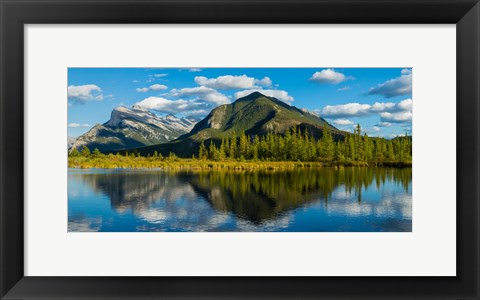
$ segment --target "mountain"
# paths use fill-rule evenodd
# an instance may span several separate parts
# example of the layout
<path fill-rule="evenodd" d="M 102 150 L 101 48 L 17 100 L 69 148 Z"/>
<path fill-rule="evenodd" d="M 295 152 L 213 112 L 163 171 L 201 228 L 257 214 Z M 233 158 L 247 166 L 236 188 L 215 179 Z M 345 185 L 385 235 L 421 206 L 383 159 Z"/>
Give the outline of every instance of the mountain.
<path fill-rule="evenodd" d="M 110 120 L 103 124 L 97 124 L 86 133 L 78 137 L 71 147 L 79 150 L 86 146 L 91 150 L 97 148 L 102 152 L 108 152 L 164 143 L 171 141 L 186 133 L 190 132 L 194 126 L 199 120 L 193 117 L 178 118 L 171 114 L 164 117 L 160 117 L 147 110 L 137 106 L 130 108 L 122 106 L 114 109 L 111 114 Z"/>
<path fill-rule="evenodd" d="M 324 126 L 328 127 L 331 131 L 335 139 L 343 138 L 343 132 L 334 127 L 325 120 L 310 112 L 289 105 L 273 97 L 266 96 L 258 92 L 255 92 L 242 98 L 237 99 L 234 103 L 230 104 L 222 105 L 212 110 L 209 115 L 195 125 L 189 133 L 181 136 L 176 140 L 165 144 L 146 147 L 136 149 L 143 155 L 157 151 L 165 155 L 172 151 L 180 156 L 190 156 L 197 153 L 199 145 L 202 141 L 208 144 L 210 140 L 219 143 L 222 138 L 230 137 L 234 133 L 238 134 L 244 131 L 248 136 L 264 135 L 270 132 L 283 134 L 287 129 L 296 126 L 303 130 L 307 129 L 317 138 L 322 136 Z"/>
<path fill-rule="evenodd" d="M 200 141 L 212 138 L 228 137 L 234 132 L 238 133 L 243 131 L 248 135 L 262 135 L 268 132 L 284 133 L 286 129 L 294 126 L 298 126 L 302 124 L 307 125 L 307 124 L 323 128 L 324 124 L 328 126 L 333 130 L 337 129 L 330 125 L 325 120 L 309 112 L 289 105 L 275 98 L 266 96 L 258 92 L 255 92 L 247 96 L 238 99 L 234 103 L 217 107 L 204 119 L 195 125 L 191 132 L 181 138 L 189 137 Z"/>
<path fill-rule="evenodd" d="M 75 143 L 76 139 L 75 137 L 67 136 L 67 146 L 69 150 L 73 145 Z"/>

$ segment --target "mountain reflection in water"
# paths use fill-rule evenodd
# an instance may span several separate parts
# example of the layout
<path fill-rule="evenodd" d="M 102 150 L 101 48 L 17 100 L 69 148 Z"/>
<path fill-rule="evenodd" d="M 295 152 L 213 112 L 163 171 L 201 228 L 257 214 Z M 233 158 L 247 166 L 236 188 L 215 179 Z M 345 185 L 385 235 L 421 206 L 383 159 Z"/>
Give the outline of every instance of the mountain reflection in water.
<path fill-rule="evenodd" d="M 411 231 L 412 194 L 411 189 L 412 168 L 360 168 L 301 168 L 285 171 L 179 171 L 143 170 L 83 170 L 69 169 L 69 231 L 297 231 Z"/>

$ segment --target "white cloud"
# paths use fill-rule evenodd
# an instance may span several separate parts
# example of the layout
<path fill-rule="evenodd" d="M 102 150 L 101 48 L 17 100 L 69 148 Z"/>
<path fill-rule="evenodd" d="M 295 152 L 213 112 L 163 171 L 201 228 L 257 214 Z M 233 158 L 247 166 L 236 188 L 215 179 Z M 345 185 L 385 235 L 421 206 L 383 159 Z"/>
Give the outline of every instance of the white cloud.
<path fill-rule="evenodd" d="M 288 95 L 288 92 L 283 90 L 279 90 L 265 89 L 267 90 L 261 89 L 248 89 L 250 90 L 246 90 L 240 91 L 235 93 L 234 97 L 237 99 L 244 97 L 254 92 L 258 92 L 270 97 L 273 97 L 286 103 L 290 104 L 294 99 L 292 96 Z"/>
<path fill-rule="evenodd" d="M 212 104 L 196 100 L 186 100 L 184 99 L 172 100 L 161 97 L 149 97 L 139 102 L 135 103 L 135 105 L 148 110 L 152 110 L 163 113 L 182 114 L 190 116 L 195 116 L 202 117 L 208 115 L 212 108 L 217 106 Z"/>
<path fill-rule="evenodd" d="M 260 80 L 256 79 L 255 78 L 255 83 L 258 85 L 266 87 L 268 87 L 272 86 L 272 82 L 270 78 L 268 77 L 264 77 L 264 78 Z"/>
<path fill-rule="evenodd" d="M 218 105 L 231 103 L 230 102 L 229 98 L 225 95 L 219 92 L 214 89 L 203 86 L 198 87 L 188 88 L 176 89 L 172 89 L 169 94 L 175 97 L 196 97 L 196 100 L 201 100 Z"/>
<path fill-rule="evenodd" d="M 210 110 L 200 109 L 196 110 L 192 110 L 188 112 L 188 115 L 191 116 L 196 116 L 194 117 L 200 116 L 198 117 L 203 117 L 209 114 L 210 112 Z"/>
<path fill-rule="evenodd" d="M 190 67 L 189 72 L 200 72 L 203 70 L 200 68 L 191 68 Z"/>
<path fill-rule="evenodd" d="M 388 80 L 387 81 L 369 89 L 368 95 L 381 95 L 387 98 L 389 98 L 404 95 L 408 95 L 412 93 L 412 75 L 410 70 L 406 71 L 408 69 L 404 69 L 401 71 L 402 75 L 400 77 Z"/>
<path fill-rule="evenodd" d="M 381 120 L 383 122 L 396 123 L 400 123 L 411 122 L 412 120 L 412 116 L 413 116 L 412 112 L 406 111 L 402 112 L 395 112 L 397 113 L 384 112 L 380 114 Z"/>
<path fill-rule="evenodd" d="M 133 80 L 132 82 L 135 83 L 139 83 L 141 81 L 137 80 Z"/>
<path fill-rule="evenodd" d="M 219 105 L 230 103 L 230 99 L 225 95 L 220 93 L 214 89 L 201 86 L 199 87 L 177 89 L 173 89 L 168 93 L 162 95 L 165 97 L 149 97 L 135 104 L 145 109 L 153 110 L 164 113 L 175 113 L 173 114 L 181 113 L 186 115 L 201 116 L 205 116 L 213 108 Z M 165 98 L 166 97 L 174 97 L 179 98 L 174 100 Z M 151 89 L 155 89 L 155 86 L 148 88 Z"/>
<path fill-rule="evenodd" d="M 217 89 L 222 89 L 226 90 L 231 89 L 243 89 L 250 88 L 254 87 L 255 83 L 255 78 L 249 77 L 245 75 L 238 76 L 228 75 L 220 76 L 216 78 L 209 78 L 202 76 L 196 76 L 194 79 L 195 83 L 199 84 L 199 85 Z"/>
<path fill-rule="evenodd" d="M 399 102 L 398 107 L 402 110 L 408 111 L 412 111 L 413 109 L 413 103 L 412 99 L 406 99 Z"/>
<path fill-rule="evenodd" d="M 403 75 L 407 75 L 412 73 L 412 70 L 407 68 L 403 69 L 401 71 L 402 76 Z"/>
<path fill-rule="evenodd" d="M 139 106 L 145 109 L 155 110 L 155 111 L 167 113 L 178 113 L 190 111 L 195 110 L 200 106 L 196 103 L 194 101 L 190 101 L 181 99 L 177 100 L 170 100 L 160 97 L 149 97 L 135 104 L 135 105 Z"/>
<path fill-rule="evenodd" d="M 73 123 L 69 123 L 68 126 L 68 127 L 73 128 L 77 128 L 82 127 L 87 128 L 92 126 L 88 124 Z"/>
<path fill-rule="evenodd" d="M 260 86 L 264 87 L 268 87 L 272 86 L 272 82 L 269 77 L 265 77 L 262 79 L 258 79 L 244 75 L 239 76 L 229 75 L 226 75 L 215 78 L 209 78 L 202 76 L 195 76 L 194 81 L 199 85 L 216 89 L 224 90 L 237 89 L 248 89 L 257 88 Z"/>
<path fill-rule="evenodd" d="M 395 115 L 400 113 L 407 112 L 411 113 L 413 108 L 413 103 L 412 99 L 405 99 L 398 103 L 388 102 L 383 103 L 381 102 L 376 102 L 372 105 L 369 104 L 351 103 L 330 106 L 329 104 L 319 111 L 321 116 L 331 118 L 341 118 L 357 116 L 365 116 L 378 113 L 389 113 Z"/>
<path fill-rule="evenodd" d="M 147 78 L 146 82 L 149 83 L 156 81 L 157 79 L 161 80 L 164 76 L 165 77 L 169 75 L 166 73 L 157 73 L 155 74 L 148 74 L 148 80 Z"/>
<path fill-rule="evenodd" d="M 376 102 L 371 106 L 371 110 L 375 112 L 379 112 L 391 110 L 395 108 L 396 106 L 396 104 L 391 102 L 386 103 L 382 103 Z"/>
<path fill-rule="evenodd" d="M 345 74 L 338 72 L 333 69 L 325 69 L 319 72 L 315 72 L 310 79 L 310 80 L 323 84 L 338 84 L 342 82 L 350 79 L 354 79 L 355 78 L 349 76 L 345 76 Z"/>
<path fill-rule="evenodd" d="M 90 84 L 86 85 L 81 85 L 77 86 L 73 85 L 68 86 L 67 93 L 69 102 L 77 104 L 83 104 L 89 101 L 95 100 L 96 101 L 102 101 L 104 98 L 101 88 L 94 84 Z"/>
<path fill-rule="evenodd" d="M 346 87 L 338 88 L 337 91 L 345 91 L 350 90 L 350 87 L 348 86 L 344 86 Z"/>
<path fill-rule="evenodd" d="M 166 90 L 168 87 L 165 85 L 159 84 L 155 84 L 150 86 L 150 90 L 156 91 L 161 90 Z"/>
<path fill-rule="evenodd" d="M 334 124 L 339 125 L 351 125 L 354 123 L 350 120 L 346 119 L 337 119 L 333 121 Z"/>
<path fill-rule="evenodd" d="M 335 117 L 339 118 L 351 116 L 358 116 L 367 115 L 370 111 L 371 105 L 367 104 L 353 103 L 346 103 L 348 104 L 336 105 L 332 106 L 328 105 L 321 110 L 320 115 L 326 117 Z"/>
<path fill-rule="evenodd" d="M 154 84 L 149 87 L 139 88 L 136 89 L 137 92 L 144 92 L 153 91 L 166 90 L 168 87 L 166 85 L 158 84 Z"/>
<path fill-rule="evenodd" d="M 389 127 L 393 124 L 389 122 L 381 122 L 375 125 L 377 127 Z"/>

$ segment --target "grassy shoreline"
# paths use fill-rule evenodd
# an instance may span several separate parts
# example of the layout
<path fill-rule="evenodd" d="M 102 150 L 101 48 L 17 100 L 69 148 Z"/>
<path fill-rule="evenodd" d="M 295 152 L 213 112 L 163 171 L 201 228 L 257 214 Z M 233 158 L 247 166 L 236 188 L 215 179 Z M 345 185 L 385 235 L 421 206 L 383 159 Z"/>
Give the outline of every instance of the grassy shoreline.
<path fill-rule="evenodd" d="M 359 161 L 329 162 L 321 162 L 265 161 L 235 161 L 233 160 L 219 161 L 192 159 L 169 158 L 161 159 L 150 157 L 135 157 L 115 156 L 90 157 L 68 157 L 68 167 L 81 169 L 98 168 L 104 168 L 108 169 L 119 168 L 128 168 L 132 169 L 141 168 L 158 168 L 171 170 L 178 169 L 213 170 L 254 170 L 258 169 L 279 170 L 298 168 L 325 167 L 363 167 L 367 166 L 388 167 L 412 167 L 412 162 L 367 162 Z"/>

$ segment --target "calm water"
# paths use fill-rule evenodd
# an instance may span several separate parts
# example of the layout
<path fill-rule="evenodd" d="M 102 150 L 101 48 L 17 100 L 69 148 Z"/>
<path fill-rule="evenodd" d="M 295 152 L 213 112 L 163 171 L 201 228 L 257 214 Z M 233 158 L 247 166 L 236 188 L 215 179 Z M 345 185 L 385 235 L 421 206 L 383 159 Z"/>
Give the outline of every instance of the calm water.
<path fill-rule="evenodd" d="M 238 172 L 217 171 L 177 172 L 153 170 L 70 169 L 68 175 L 68 231 L 120 231 L 124 232 L 139 231 L 288 231 L 297 232 L 408 231 L 412 231 L 412 168 L 399 169 L 389 168 L 322 168 L 318 169 L 298 169 L 290 171 L 264 171 Z"/>

